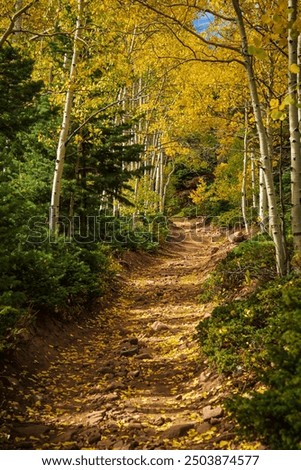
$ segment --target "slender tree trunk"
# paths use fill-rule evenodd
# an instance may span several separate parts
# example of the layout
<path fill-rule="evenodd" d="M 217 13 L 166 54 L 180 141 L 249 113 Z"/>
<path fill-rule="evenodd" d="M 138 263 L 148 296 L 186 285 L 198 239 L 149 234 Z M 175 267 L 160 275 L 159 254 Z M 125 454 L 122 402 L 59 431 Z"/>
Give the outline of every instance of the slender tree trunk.
<path fill-rule="evenodd" d="M 288 55 L 289 61 L 288 84 L 288 92 L 291 99 L 289 105 L 289 117 L 290 139 L 291 161 L 291 202 L 292 206 L 291 213 L 292 229 L 294 248 L 294 252 L 301 254 L 301 148 L 298 109 L 296 105 L 298 101 L 298 92 L 297 90 L 299 85 L 298 80 L 298 74 L 290 68 L 298 63 L 298 38 L 295 31 L 290 27 L 297 20 L 297 14 L 298 4 L 297 0 L 288 0 L 288 22 L 289 26 L 288 33 Z"/>
<path fill-rule="evenodd" d="M 247 215 L 247 196 L 246 191 L 248 160 L 248 109 L 246 104 L 245 107 L 245 118 L 244 141 L 244 146 L 243 153 L 244 151 L 243 166 L 242 182 L 241 197 L 241 204 L 242 214 L 244 222 L 246 233 L 249 233 L 249 229 Z"/>
<path fill-rule="evenodd" d="M 173 161 L 172 162 L 172 167 L 167 176 L 166 182 L 165 182 L 163 191 L 162 202 L 162 211 L 164 214 L 165 208 L 165 207 L 167 191 L 170 181 L 171 177 L 175 170 L 175 165 Z"/>
<path fill-rule="evenodd" d="M 255 156 L 255 152 L 253 147 L 252 146 L 250 151 L 251 157 L 251 174 L 252 194 L 252 208 L 255 209 L 259 206 L 257 206 L 256 187 L 256 171 Z"/>
<path fill-rule="evenodd" d="M 266 218 L 268 213 L 267 196 L 264 173 L 263 169 L 260 166 L 259 173 L 259 220 L 261 232 L 263 233 L 267 231 L 266 224 Z"/>
<path fill-rule="evenodd" d="M 74 83 L 76 75 L 76 69 L 79 57 L 79 42 L 81 29 L 83 5 L 83 0 L 78 0 L 78 9 L 75 33 L 74 35 L 73 52 L 71 66 L 70 65 L 69 84 L 66 94 L 63 117 L 57 150 L 55 168 L 52 188 L 49 225 L 50 230 L 55 233 L 58 232 L 58 227 L 60 206 L 60 202 L 62 179 L 66 149 L 66 144 L 68 139 L 74 92 Z"/>
<path fill-rule="evenodd" d="M 269 152 L 268 137 L 263 123 L 263 119 L 254 72 L 253 68 L 252 59 L 248 52 L 248 44 L 242 12 L 240 6 L 239 0 L 231 0 L 236 14 L 237 22 L 241 39 L 242 49 L 242 53 L 249 83 L 249 87 L 259 140 L 262 169 L 264 173 L 265 182 L 267 193 L 269 217 L 273 240 L 275 245 L 276 263 L 278 275 L 283 276 L 286 272 L 286 266 L 285 251 L 283 245 L 283 237 L 281 223 L 278 211 L 276 196 L 274 185 L 271 158 Z"/>
<path fill-rule="evenodd" d="M 299 34 L 298 37 L 298 56 L 297 61 L 299 68 L 298 78 L 298 82 L 299 86 L 297 87 L 298 99 L 298 103 L 300 103 L 301 101 L 301 86 L 300 88 L 301 80 L 301 34 Z M 298 110 L 299 130 L 301 133 L 301 107 L 299 107 Z"/>

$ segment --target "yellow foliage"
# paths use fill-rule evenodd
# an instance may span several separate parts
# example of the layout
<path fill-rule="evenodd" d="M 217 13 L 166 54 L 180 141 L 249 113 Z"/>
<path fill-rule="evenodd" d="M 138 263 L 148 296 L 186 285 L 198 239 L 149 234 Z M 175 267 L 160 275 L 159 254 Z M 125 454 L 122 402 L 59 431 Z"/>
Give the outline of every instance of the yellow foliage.
<path fill-rule="evenodd" d="M 200 178 L 199 181 L 197 188 L 191 192 L 189 196 L 193 202 L 194 204 L 199 205 L 203 204 L 207 197 L 207 185 L 203 178 Z"/>

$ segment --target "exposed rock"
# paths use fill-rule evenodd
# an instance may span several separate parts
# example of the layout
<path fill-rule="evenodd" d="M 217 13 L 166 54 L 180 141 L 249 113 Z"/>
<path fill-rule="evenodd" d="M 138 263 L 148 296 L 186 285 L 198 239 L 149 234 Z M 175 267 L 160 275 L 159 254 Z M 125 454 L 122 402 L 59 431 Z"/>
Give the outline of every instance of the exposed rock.
<path fill-rule="evenodd" d="M 205 407 L 204 407 L 202 411 L 204 421 L 208 421 L 212 418 L 216 418 L 222 416 L 223 412 L 223 410 L 220 406 L 213 408 L 209 405 Z"/>
<path fill-rule="evenodd" d="M 207 372 L 209 371 L 204 371 L 200 374 L 199 381 L 202 382 L 207 382 L 211 376 L 211 371 Z"/>
<path fill-rule="evenodd" d="M 113 401 L 119 400 L 118 399 L 118 395 L 115 393 L 110 393 L 105 396 L 105 397 L 108 402 Z M 110 404 L 106 405 L 109 406 L 110 409 Z"/>
<path fill-rule="evenodd" d="M 154 331 L 162 331 L 170 329 L 168 325 L 163 323 L 159 321 L 154 322 L 151 326 L 151 329 Z"/>
<path fill-rule="evenodd" d="M 152 359 L 152 358 L 151 354 L 147 353 L 144 353 L 137 355 L 137 359 L 141 360 Z"/>
<path fill-rule="evenodd" d="M 133 371 L 132 371 L 129 373 L 129 377 L 133 378 L 137 378 L 140 374 L 140 370 L 138 369 Z"/>
<path fill-rule="evenodd" d="M 139 423 L 132 422 L 128 424 L 127 427 L 128 430 L 139 431 L 141 431 L 143 429 L 143 425 L 140 423 Z"/>
<path fill-rule="evenodd" d="M 233 243 L 239 243 L 245 240 L 246 240 L 246 238 L 245 234 L 241 231 L 237 231 L 229 235 L 228 236 L 229 241 Z"/>
<path fill-rule="evenodd" d="M 209 422 L 204 422 L 200 424 L 199 424 L 196 429 L 196 431 L 200 434 L 206 433 L 207 431 L 211 429 L 211 424 L 207 423 Z"/>
<path fill-rule="evenodd" d="M 195 423 L 181 423 L 183 424 L 179 424 L 171 426 L 170 428 L 163 432 L 162 436 L 168 439 L 172 439 L 181 437 L 185 435 L 190 431 L 188 430 L 194 429 L 196 425 Z"/>
<path fill-rule="evenodd" d="M 161 426 L 165 423 L 165 419 L 161 416 L 157 418 L 156 417 L 153 421 L 153 424 L 157 426 Z"/>
<path fill-rule="evenodd" d="M 121 349 L 120 354 L 122 356 L 129 357 L 133 356 L 138 353 L 138 346 L 135 346 L 129 349 L 125 348 Z"/>

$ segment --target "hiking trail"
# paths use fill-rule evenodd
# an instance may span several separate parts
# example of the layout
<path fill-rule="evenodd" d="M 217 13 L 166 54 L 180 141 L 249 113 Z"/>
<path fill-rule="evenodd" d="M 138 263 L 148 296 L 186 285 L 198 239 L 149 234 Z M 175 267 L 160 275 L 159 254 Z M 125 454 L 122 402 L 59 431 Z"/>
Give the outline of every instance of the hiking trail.
<path fill-rule="evenodd" d="M 2 448 L 15 449 L 199 449 L 240 448 L 232 431 L 232 426 L 221 405 L 223 397 L 227 394 L 226 386 L 201 357 L 199 348 L 195 339 L 196 325 L 205 315 L 209 315 L 211 306 L 199 304 L 197 297 L 204 280 L 230 249 L 229 241 L 216 230 L 190 221 L 178 220 L 174 226 L 169 241 L 156 255 L 129 254 L 125 259 L 120 283 L 122 287 L 112 302 L 83 324 L 57 333 L 46 338 L 30 364 L 16 375 L 5 364 L 4 371 L 6 393 L 2 408 L 0 431 Z M 46 343 L 51 363 L 43 368 L 41 356 Z M 62 335 L 68 336 L 68 341 L 59 342 Z"/>

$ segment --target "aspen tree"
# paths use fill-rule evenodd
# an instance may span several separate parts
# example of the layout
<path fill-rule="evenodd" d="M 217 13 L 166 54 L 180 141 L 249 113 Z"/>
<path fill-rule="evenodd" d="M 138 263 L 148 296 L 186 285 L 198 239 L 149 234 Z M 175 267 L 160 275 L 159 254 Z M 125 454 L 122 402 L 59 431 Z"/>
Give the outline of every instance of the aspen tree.
<path fill-rule="evenodd" d="M 292 226 L 292 230 L 295 254 L 301 255 L 301 148 L 299 122 L 298 110 L 297 106 L 298 98 L 298 87 L 301 85 L 298 82 L 298 75 L 300 71 L 298 65 L 298 36 L 297 32 L 294 28 L 294 23 L 297 19 L 298 11 L 298 0 L 288 0 L 288 60 L 289 64 L 288 71 L 289 116 L 290 141 L 291 161 L 291 199 L 292 207 L 291 212 Z"/>
<path fill-rule="evenodd" d="M 275 247 L 276 257 L 276 263 L 278 275 L 282 276 L 286 274 L 286 261 L 285 250 L 283 244 L 283 238 L 281 222 L 278 209 L 273 177 L 271 158 L 269 147 L 268 136 L 264 124 L 253 65 L 249 51 L 249 45 L 242 13 L 239 0 L 232 0 L 233 5 L 237 19 L 237 23 L 241 39 L 241 52 L 244 59 L 244 63 L 248 79 L 253 110 L 258 134 L 260 150 L 260 163 L 264 174 L 264 178 L 267 194 L 268 206 L 269 222 Z"/>
<path fill-rule="evenodd" d="M 64 165 L 66 150 L 66 145 L 68 140 L 69 134 L 71 115 L 73 103 L 75 79 L 79 57 L 79 43 L 82 25 L 83 5 L 83 0 L 78 0 L 77 9 L 77 17 L 73 43 L 73 53 L 70 68 L 68 88 L 66 94 L 62 121 L 57 150 L 54 174 L 52 186 L 51 203 L 50 208 L 49 225 L 50 231 L 56 233 L 58 229 L 60 206 L 60 200 Z"/>

